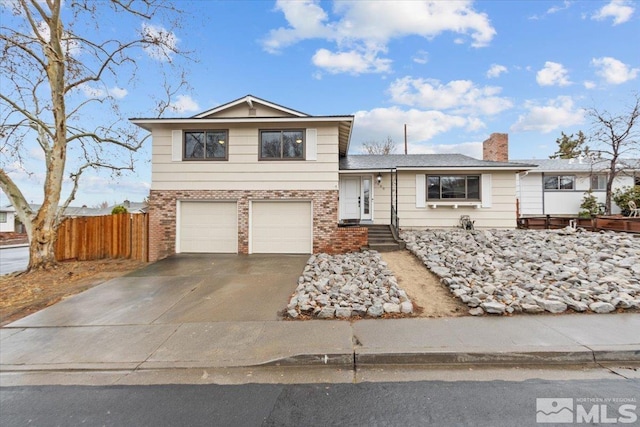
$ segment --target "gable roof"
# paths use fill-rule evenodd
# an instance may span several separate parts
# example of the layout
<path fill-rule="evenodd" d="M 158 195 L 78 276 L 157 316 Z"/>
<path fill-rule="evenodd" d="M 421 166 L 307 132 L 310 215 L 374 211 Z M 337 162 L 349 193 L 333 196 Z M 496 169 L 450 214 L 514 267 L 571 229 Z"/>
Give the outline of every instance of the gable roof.
<path fill-rule="evenodd" d="M 251 107 L 253 107 L 253 103 L 255 102 L 280 111 L 287 114 L 299 117 L 306 117 L 310 115 L 297 111 L 280 105 L 257 97 L 249 94 L 245 96 L 221 105 L 212 109 L 206 111 L 193 116 L 193 118 L 204 118 L 206 117 L 234 107 L 240 104 L 246 103 Z"/>
<path fill-rule="evenodd" d="M 352 155 L 340 159 L 340 171 L 364 170 L 415 169 L 493 169 L 521 171 L 532 169 L 536 165 L 511 162 L 497 162 L 477 159 L 461 154 L 411 154 L 407 155 L 393 154 L 388 155 Z"/>
<path fill-rule="evenodd" d="M 297 123 L 332 123 L 338 124 L 339 156 L 346 156 L 348 152 L 354 119 L 354 115 L 339 115 L 313 116 L 273 103 L 251 95 L 247 95 L 189 118 L 129 118 L 132 123 L 148 131 L 161 127 L 169 129 L 179 126 L 183 128 L 197 124 L 224 125 L 246 123 L 262 124 L 267 123 L 281 123 L 286 125 L 301 126 Z M 227 117 L 223 115 L 218 117 L 210 117 L 213 115 L 233 108 L 245 102 L 250 106 L 254 103 L 258 103 L 281 112 L 287 116 L 276 116 L 272 117 L 258 116 Z"/>

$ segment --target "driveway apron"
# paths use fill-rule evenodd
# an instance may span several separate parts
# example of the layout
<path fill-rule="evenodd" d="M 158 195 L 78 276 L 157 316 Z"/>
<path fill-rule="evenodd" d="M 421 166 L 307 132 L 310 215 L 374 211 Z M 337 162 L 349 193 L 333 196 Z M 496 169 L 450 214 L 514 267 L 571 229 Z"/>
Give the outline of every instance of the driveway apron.
<path fill-rule="evenodd" d="M 180 254 L 157 262 L 123 277 L 111 280 L 11 324 L 10 327 L 39 327 L 174 324 L 204 322 L 271 321 L 280 319 L 278 312 L 284 308 L 308 259 L 308 255 L 251 255 L 213 254 Z"/>

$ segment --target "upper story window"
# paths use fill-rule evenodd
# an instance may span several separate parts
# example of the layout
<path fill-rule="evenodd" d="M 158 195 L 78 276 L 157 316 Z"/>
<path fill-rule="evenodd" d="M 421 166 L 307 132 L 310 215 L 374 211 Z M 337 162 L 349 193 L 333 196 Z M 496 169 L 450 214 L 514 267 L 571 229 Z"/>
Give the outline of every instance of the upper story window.
<path fill-rule="evenodd" d="M 184 131 L 184 147 L 183 156 L 184 160 L 228 160 L 228 130 L 207 130 L 205 131 Z"/>
<path fill-rule="evenodd" d="M 606 190 L 607 180 L 607 176 L 605 175 L 592 175 L 590 181 L 590 186 L 591 190 L 596 191 L 604 191 Z"/>
<path fill-rule="evenodd" d="M 304 130 L 262 130 L 260 133 L 260 151 L 259 156 L 260 160 L 304 160 Z"/>
<path fill-rule="evenodd" d="M 544 190 L 575 190 L 575 176 L 569 175 L 546 175 L 544 178 Z"/>
<path fill-rule="evenodd" d="M 480 200 L 480 175 L 427 175 L 427 200 Z"/>

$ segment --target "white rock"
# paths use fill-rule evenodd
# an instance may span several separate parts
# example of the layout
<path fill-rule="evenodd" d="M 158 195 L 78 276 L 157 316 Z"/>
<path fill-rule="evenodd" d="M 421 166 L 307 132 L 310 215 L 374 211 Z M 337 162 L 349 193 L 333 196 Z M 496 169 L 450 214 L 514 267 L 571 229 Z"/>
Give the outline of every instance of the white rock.
<path fill-rule="evenodd" d="M 400 305 L 393 303 L 387 303 L 383 304 L 383 309 L 385 313 L 400 313 L 401 310 Z"/>
<path fill-rule="evenodd" d="M 409 301 L 403 301 L 400 305 L 400 311 L 405 314 L 408 314 L 413 312 L 413 304 Z"/>
<path fill-rule="evenodd" d="M 590 304 L 589 306 L 590 310 L 596 313 L 608 313 L 615 310 L 615 308 L 612 304 L 605 302 L 604 302 L 598 301 L 600 302 L 595 302 Z"/>
<path fill-rule="evenodd" d="M 469 309 L 469 314 L 473 316 L 479 316 L 484 314 L 484 310 L 480 307 L 475 307 L 477 308 L 473 308 Z"/>
<path fill-rule="evenodd" d="M 480 305 L 485 312 L 486 312 L 490 314 L 502 314 L 504 313 L 506 309 L 506 305 L 498 302 L 485 302 Z"/>

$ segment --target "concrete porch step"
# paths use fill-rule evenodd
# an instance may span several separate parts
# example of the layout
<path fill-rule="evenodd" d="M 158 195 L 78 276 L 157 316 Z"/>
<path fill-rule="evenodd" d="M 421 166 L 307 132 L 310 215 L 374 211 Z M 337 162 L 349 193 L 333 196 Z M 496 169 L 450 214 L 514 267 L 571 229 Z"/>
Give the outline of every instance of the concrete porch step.
<path fill-rule="evenodd" d="M 368 231 L 369 248 L 381 252 L 385 252 L 399 250 L 405 246 L 398 242 L 394 238 L 390 226 L 386 225 L 367 225 Z"/>

